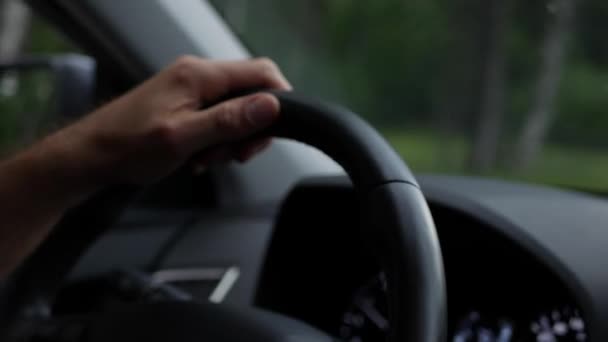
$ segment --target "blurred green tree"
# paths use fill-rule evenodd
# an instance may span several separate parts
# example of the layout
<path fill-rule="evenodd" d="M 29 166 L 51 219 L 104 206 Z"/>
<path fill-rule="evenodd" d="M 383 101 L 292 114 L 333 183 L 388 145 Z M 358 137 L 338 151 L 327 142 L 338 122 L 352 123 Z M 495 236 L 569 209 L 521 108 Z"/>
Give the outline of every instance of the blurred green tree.
<path fill-rule="evenodd" d="M 52 98 L 52 76 L 47 72 L 9 72 L 0 75 L 0 155 L 7 154 L 20 147 L 31 142 L 41 134 L 40 122 L 50 110 Z M 75 51 L 74 47 L 51 27 L 31 13 L 28 7 L 20 0 L 0 0 L 0 62 L 10 64 L 25 55 L 44 55 L 71 51 Z"/>

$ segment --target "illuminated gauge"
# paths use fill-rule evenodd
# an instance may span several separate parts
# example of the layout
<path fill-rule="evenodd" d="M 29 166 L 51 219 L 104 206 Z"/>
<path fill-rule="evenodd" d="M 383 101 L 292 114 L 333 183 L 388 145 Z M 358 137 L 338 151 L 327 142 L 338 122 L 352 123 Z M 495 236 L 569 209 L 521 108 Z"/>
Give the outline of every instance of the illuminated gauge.
<path fill-rule="evenodd" d="M 530 331 L 538 342 L 588 341 L 585 324 L 578 310 L 569 308 L 564 308 L 560 310 L 554 310 L 549 313 L 541 314 L 535 321 L 530 324 Z"/>
<path fill-rule="evenodd" d="M 466 316 L 461 322 L 452 339 L 453 342 L 508 342 L 513 341 L 513 336 L 514 332 L 513 326 L 508 320 L 498 320 L 497 322 L 485 320 L 479 312 L 473 311 Z"/>
<path fill-rule="evenodd" d="M 357 290 L 349 307 L 343 315 L 339 333 L 341 340 L 354 342 L 369 341 L 382 341 L 386 339 L 388 327 L 386 292 L 386 280 L 383 274 L 376 276 L 364 286 Z"/>

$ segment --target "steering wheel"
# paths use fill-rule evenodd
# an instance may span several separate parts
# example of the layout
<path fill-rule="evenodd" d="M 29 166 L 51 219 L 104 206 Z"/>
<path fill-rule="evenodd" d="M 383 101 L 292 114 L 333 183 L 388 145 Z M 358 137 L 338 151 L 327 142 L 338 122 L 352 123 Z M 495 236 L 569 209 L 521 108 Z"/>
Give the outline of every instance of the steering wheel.
<path fill-rule="evenodd" d="M 427 205 L 413 174 L 393 149 L 370 125 L 344 108 L 304 98 L 293 93 L 272 92 L 280 100 L 281 112 L 279 120 L 263 134 L 293 139 L 317 147 L 341 165 L 350 177 L 359 200 L 363 234 L 376 256 L 386 276 L 389 308 L 389 341 L 441 342 L 446 339 L 446 292 L 442 258 L 434 224 Z M 181 302 L 131 305 L 106 312 L 75 317 L 53 317 L 48 306 L 64 279 L 79 258 L 101 233 L 108 229 L 137 192 L 134 188 L 125 186 L 106 190 L 90 199 L 66 215 L 50 236 L 5 284 L 0 295 L 0 329 L 4 341 L 42 332 L 59 334 L 67 341 L 199 341 L 332 341 L 330 337 L 301 322 L 257 309 L 230 308 L 220 305 Z"/>

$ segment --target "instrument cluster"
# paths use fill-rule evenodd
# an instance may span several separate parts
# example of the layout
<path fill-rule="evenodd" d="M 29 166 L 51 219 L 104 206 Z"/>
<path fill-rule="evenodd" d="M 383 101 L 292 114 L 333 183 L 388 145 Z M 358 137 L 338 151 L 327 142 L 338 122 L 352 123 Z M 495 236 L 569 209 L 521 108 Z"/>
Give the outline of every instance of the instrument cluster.
<path fill-rule="evenodd" d="M 543 311 L 532 313 L 522 307 L 522 313 L 519 317 L 515 317 L 477 310 L 470 310 L 454 318 L 450 317 L 450 332 L 449 341 L 456 342 L 572 342 L 588 341 L 585 323 L 578 309 L 569 305 L 563 304 Z M 384 275 L 380 273 L 358 289 L 355 293 L 351 303 L 342 316 L 339 332 L 341 340 L 356 342 L 377 341 L 385 340 L 389 325 L 387 314 L 386 289 L 386 281 Z"/>

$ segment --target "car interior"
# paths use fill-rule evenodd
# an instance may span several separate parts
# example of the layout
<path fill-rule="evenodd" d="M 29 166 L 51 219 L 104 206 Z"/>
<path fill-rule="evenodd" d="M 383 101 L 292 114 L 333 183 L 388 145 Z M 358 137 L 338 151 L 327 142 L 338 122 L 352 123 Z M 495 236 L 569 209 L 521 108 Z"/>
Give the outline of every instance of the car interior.
<path fill-rule="evenodd" d="M 270 148 L 249 163 L 217 165 L 200 175 L 183 169 L 147 189 L 127 187 L 104 190 L 67 214 L 50 236 L 1 287 L 0 295 L 0 331 L 6 341 L 457 341 L 608 341 L 608 295 L 608 202 L 601 196 L 564 188 L 488 177 L 411 172 L 407 159 L 397 154 L 372 125 L 345 109 L 297 90 L 293 94 L 277 93 L 282 109 L 281 121 L 267 133 L 277 137 Z M 128 90 L 184 53 L 216 59 L 242 59 L 254 55 L 212 2 L 197 0 L 106 1 L 102 0 L 26 0 L 27 7 L 78 47 L 78 52 L 26 59 L 0 67 L 4 70 L 43 70 L 52 75 L 59 100 L 52 120 L 63 123 Z"/>

